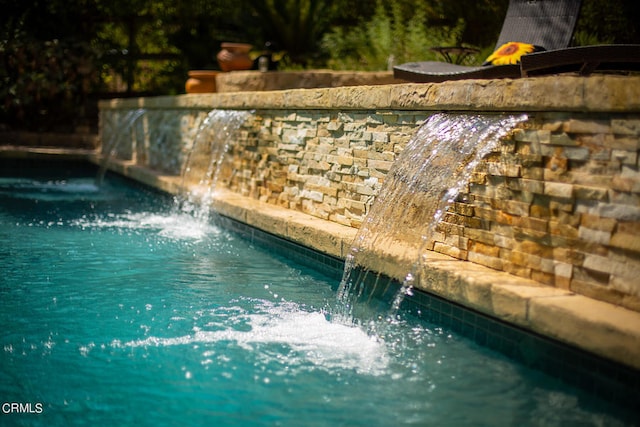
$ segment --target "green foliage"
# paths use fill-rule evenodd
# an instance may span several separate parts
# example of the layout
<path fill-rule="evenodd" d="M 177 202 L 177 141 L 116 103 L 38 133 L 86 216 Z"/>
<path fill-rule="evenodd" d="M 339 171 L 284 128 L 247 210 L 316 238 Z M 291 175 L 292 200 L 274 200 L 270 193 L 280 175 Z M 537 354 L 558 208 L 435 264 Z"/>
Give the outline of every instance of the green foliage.
<path fill-rule="evenodd" d="M 148 94 L 177 94 L 183 92 L 187 71 L 191 69 L 217 69 L 215 55 L 223 41 L 251 42 L 258 51 L 269 40 L 281 56 L 280 69 L 326 68 L 360 70 L 384 70 L 394 63 L 442 59 L 430 46 L 476 45 L 484 49 L 474 58 L 477 64 L 493 49 L 509 0 L 378 0 L 376 4 L 370 0 L 22 0 L 0 0 L 0 122 L 15 127 L 46 130 L 63 127 L 70 129 L 89 115 L 88 111 L 96 107 L 88 101 L 114 91 L 121 95 L 125 91 Z M 601 43 L 640 43 L 640 3 L 636 0 L 584 0 L 574 42 L 579 45 Z M 149 58 L 147 54 L 163 56 Z"/>
<path fill-rule="evenodd" d="M 509 0 L 482 0 L 466 1 L 436 0 L 437 5 L 437 9 L 440 13 L 440 21 L 433 20 L 434 24 L 440 22 L 445 25 L 454 26 L 458 20 L 463 20 L 466 24 L 461 35 L 461 41 L 467 44 L 475 46 L 489 46 L 494 47 L 500 31 L 507 9 Z"/>
<path fill-rule="evenodd" d="M 0 45 L 0 61 L 3 65 L 0 69 L 0 122 L 10 122 L 17 127 L 27 127 L 33 130 L 71 130 L 84 115 L 88 93 L 92 90 L 92 52 L 86 43 L 55 40 L 42 42 L 27 38 L 20 38 L 8 44 L 5 39 Z"/>
<path fill-rule="evenodd" d="M 637 24 L 640 20 L 640 3 L 636 0 L 584 0 L 582 6 L 576 28 L 574 44 L 581 45 L 608 43 L 640 43 L 640 28 Z"/>
<path fill-rule="evenodd" d="M 325 0 L 265 0 L 261 1 L 250 1 L 249 5 L 254 19 L 254 25 L 261 30 L 255 33 L 255 39 L 272 42 L 278 50 L 284 50 L 287 54 L 288 60 L 293 64 L 306 64 L 312 62 L 323 34 L 328 30 L 332 18 L 337 13 L 336 2 Z"/>
<path fill-rule="evenodd" d="M 459 45 L 465 22 L 459 20 L 454 27 L 428 25 L 425 9 L 418 7 L 407 10 L 400 1 L 384 2 L 378 0 L 373 17 L 368 21 L 357 26 L 348 28 L 336 27 L 326 34 L 323 40 L 322 47 L 329 57 L 328 64 L 330 68 L 339 69 L 384 70 L 389 69 L 393 64 L 412 61 L 437 59 L 437 53 L 428 50 L 433 46 L 450 46 Z"/>

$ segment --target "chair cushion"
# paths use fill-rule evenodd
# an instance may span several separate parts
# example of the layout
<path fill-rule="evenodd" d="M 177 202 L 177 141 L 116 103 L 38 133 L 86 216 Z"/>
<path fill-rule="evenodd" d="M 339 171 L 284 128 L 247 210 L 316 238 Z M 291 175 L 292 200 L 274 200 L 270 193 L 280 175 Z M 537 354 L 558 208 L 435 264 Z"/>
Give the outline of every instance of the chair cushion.
<path fill-rule="evenodd" d="M 485 61 L 482 65 L 498 65 L 519 64 L 521 56 L 528 53 L 536 52 L 545 50 L 544 48 L 531 44 L 516 42 L 508 42 L 497 48 Z"/>

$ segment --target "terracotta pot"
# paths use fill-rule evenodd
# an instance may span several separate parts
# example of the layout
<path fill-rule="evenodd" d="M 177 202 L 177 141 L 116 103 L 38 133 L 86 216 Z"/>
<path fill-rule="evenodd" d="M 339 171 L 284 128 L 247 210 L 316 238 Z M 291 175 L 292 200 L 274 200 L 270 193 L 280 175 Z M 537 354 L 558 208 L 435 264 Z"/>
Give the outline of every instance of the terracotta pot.
<path fill-rule="evenodd" d="M 222 71 L 247 70 L 253 68 L 253 62 L 249 56 L 250 49 L 252 48 L 252 45 L 243 43 L 234 43 L 226 42 L 221 44 L 222 50 L 218 53 L 216 57 Z"/>
<path fill-rule="evenodd" d="M 186 93 L 205 93 L 216 92 L 216 77 L 219 73 L 219 71 L 200 70 L 192 70 L 188 72 L 189 79 L 186 82 L 185 87 Z"/>

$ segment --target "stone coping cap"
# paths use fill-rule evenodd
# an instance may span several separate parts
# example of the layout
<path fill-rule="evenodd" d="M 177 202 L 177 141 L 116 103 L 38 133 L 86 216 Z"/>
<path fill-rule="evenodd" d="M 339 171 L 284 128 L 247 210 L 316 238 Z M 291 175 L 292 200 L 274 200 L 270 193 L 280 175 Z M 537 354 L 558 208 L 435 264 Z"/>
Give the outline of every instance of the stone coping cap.
<path fill-rule="evenodd" d="M 499 112 L 524 111 L 625 112 L 640 112 L 640 76 L 598 75 L 586 77 L 567 75 L 514 79 L 484 80 L 463 80 L 440 83 L 408 84 L 394 84 L 367 86 L 350 86 L 331 88 L 198 94 L 105 100 L 100 102 L 100 109 L 163 108 L 190 109 L 284 109 L 288 110 L 303 109 L 375 110 L 380 109 L 442 111 L 492 111 Z"/>

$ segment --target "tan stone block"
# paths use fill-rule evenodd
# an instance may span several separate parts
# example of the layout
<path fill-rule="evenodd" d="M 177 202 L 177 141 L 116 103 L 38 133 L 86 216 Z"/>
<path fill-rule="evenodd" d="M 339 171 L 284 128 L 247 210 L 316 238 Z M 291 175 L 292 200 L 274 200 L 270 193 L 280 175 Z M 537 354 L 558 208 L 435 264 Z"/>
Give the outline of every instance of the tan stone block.
<path fill-rule="evenodd" d="M 544 295 L 549 295 L 548 291 L 545 292 L 545 288 L 533 286 L 520 285 L 502 285 L 492 287 L 492 305 L 495 315 L 508 321 L 513 322 L 521 326 L 528 326 L 528 307 L 530 299 L 539 295 L 544 291 Z"/>
<path fill-rule="evenodd" d="M 563 198 L 568 199 L 573 197 L 574 193 L 574 189 L 573 185 L 569 184 L 554 182 L 544 182 L 544 194 L 549 196 Z"/>
<path fill-rule="evenodd" d="M 494 257 L 500 257 L 500 248 L 496 246 L 489 245 L 476 241 L 469 241 L 469 251 L 477 252 L 483 255 Z"/>
<path fill-rule="evenodd" d="M 594 271 L 607 274 L 607 275 L 611 273 L 611 263 L 608 257 L 601 256 L 590 254 L 586 254 L 585 258 L 582 265 L 585 268 Z"/>
<path fill-rule="evenodd" d="M 492 223 L 490 229 L 491 232 L 497 234 L 495 235 L 499 235 L 514 238 L 517 234 L 515 229 L 516 228 L 509 225 L 505 224 Z"/>
<path fill-rule="evenodd" d="M 522 252 L 540 257 L 547 258 L 553 258 L 553 248 L 536 242 L 530 241 L 522 241 L 517 244 L 515 248 L 516 249 Z"/>
<path fill-rule="evenodd" d="M 556 278 L 554 274 L 548 272 L 540 271 L 532 269 L 531 274 L 531 279 L 539 283 L 554 286 L 556 281 Z"/>
<path fill-rule="evenodd" d="M 568 247 L 553 247 L 553 258 L 558 261 L 574 265 L 581 265 L 584 258 L 584 254 L 575 250 L 575 249 Z"/>
<path fill-rule="evenodd" d="M 633 136 L 624 136 L 614 135 L 614 138 L 611 144 L 611 148 L 614 149 L 628 151 L 632 152 L 637 151 L 640 147 L 640 138 Z"/>
<path fill-rule="evenodd" d="M 611 121 L 612 133 L 620 135 L 631 135 L 640 136 L 640 119 L 619 119 L 613 118 Z"/>
<path fill-rule="evenodd" d="M 468 254 L 466 250 L 462 249 L 439 242 L 435 242 L 433 250 L 436 252 L 450 256 L 457 259 L 463 260 L 467 260 Z"/>
<path fill-rule="evenodd" d="M 598 216 L 586 213 L 585 213 L 580 216 L 580 225 L 591 229 L 612 232 L 615 228 L 617 224 L 617 220 L 610 218 L 605 218 Z"/>
<path fill-rule="evenodd" d="M 503 264 L 503 269 L 506 273 L 526 279 L 530 279 L 531 275 L 531 268 L 524 266 L 505 261 Z"/>
<path fill-rule="evenodd" d="M 549 217 L 551 213 L 550 209 L 546 206 L 539 205 L 535 204 L 532 204 L 530 210 L 530 214 L 532 217 L 539 218 L 547 218 Z"/>
<path fill-rule="evenodd" d="M 509 164 L 498 163 L 492 162 L 488 162 L 488 173 L 492 175 L 509 177 L 513 177 L 518 178 L 521 174 L 521 165 Z"/>
<path fill-rule="evenodd" d="M 638 163 L 638 155 L 637 151 L 624 150 L 618 149 L 613 149 L 611 153 L 612 159 L 618 161 L 623 165 L 634 166 Z"/>
<path fill-rule="evenodd" d="M 618 227 L 618 232 L 623 233 L 633 234 L 637 236 L 640 236 L 640 221 L 619 221 L 617 225 Z"/>
<path fill-rule="evenodd" d="M 515 200 L 507 200 L 502 204 L 502 208 L 510 215 L 519 216 L 528 216 L 530 211 L 530 203 L 514 201 Z"/>
<path fill-rule="evenodd" d="M 391 167 L 393 164 L 393 162 L 381 160 L 369 159 L 366 164 L 370 167 L 378 170 L 389 171 Z"/>
<path fill-rule="evenodd" d="M 600 301 L 606 302 L 617 305 L 621 305 L 623 301 L 623 294 L 609 286 L 605 286 L 586 281 L 583 281 L 574 279 L 571 283 L 570 290 L 578 294 Z"/>
<path fill-rule="evenodd" d="M 554 263 L 554 272 L 556 279 L 561 278 L 571 279 L 573 275 L 573 265 L 569 263 L 559 261 L 555 260 Z M 567 282 L 567 288 L 569 283 Z"/>
<path fill-rule="evenodd" d="M 618 191 L 631 193 L 632 192 L 636 192 L 634 193 L 640 192 L 640 183 L 638 180 L 631 178 L 626 178 L 618 176 L 614 176 L 611 180 L 610 188 Z"/>
<path fill-rule="evenodd" d="M 637 350 L 640 346 L 640 314 L 636 312 L 581 296 L 567 296 L 536 298 L 531 299 L 529 310 L 529 316 L 530 326 L 533 330 L 585 349 L 599 355 L 639 369 L 640 365 L 640 360 L 637 356 Z"/>
<path fill-rule="evenodd" d="M 577 146 L 579 141 L 575 141 L 577 140 L 571 138 L 566 132 L 561 132 L 563 133 L 553 134 L 550 137 L 550 144 L 554 145 L 567 146 Z"/>
<path fill-rule="evenodd" d="M 502 249 L 512 249 L 516 247 L 517 243 L 515 242 L 513 238 L 496 234 L 497 235 L 493 235 L 493 241 L 492 243 L 496 246 L 500 247 Z M 504 253 L 504 251 L 501 251 L 501 258 Z"/>
<path fill-rule="evenodd" d="M 547 232 L 549 229 L 549 221 L 545 219 L 529 217 L 518 217 L 514 224 L 522 228 L 526 232 L 532 233 L 533 236 L 537 232 Z"/>
<path fill-rule="evenodd" d="M 568 239 L 577 239 L 579 236 L 579 229 L 573 225 L 557 221 L 549 221 L 549 233 L 554 236 L 560 236 L 564 237 Z"/>
<path fill-rule="evenodd" d="M 618 292 L 624 296 L 629 296 L 640 297 L 640 285 L 637 279 L 637 275 L 633 278 L 614 275 L 610 277 L 610 285 L 612 289 Z"/>
<path fill-rule="evenodd" d="M 640 84 L 635 76 L 627 80 L 622 76 L 595 76 L 585 79 L 584 92 L 584 99 L 585 107 L 597 111 L 618 111 L 622 112 L 629 111 L 638 111 L 640 106 Z"/>
<path fill-rule="evenodd" d="M 467 203 L 455 202 L 452 206 L 453 212 L 457 213 L 458 214 L 466 216 L 470 216 L 470 217 L 474 215 L 474 206 L 471 204 Z"/>
<path fill-rule="evenodd" d="M 529 268 L 534 269 L 539 267 L 541 263 L 540 257 L 535 256 L 516 250 L 511 250 L 509 261 L 514 264 L 519 266 L 523 266 Z"/>
<path fill-rule="evenodd" d="M 588 283 L 594 285 L 603 286 L 607 286 L 609 282 L 610 275 L 608 273 L 591 270 L 578 266 L 574 266 L 573 274 L 572 289 L 575 284 L 576 287 L 580 283 Z"/>
<path fill-rule="evenodd" d="M 640 238 L 636 235 L 629 234 L 622 231 L 620 231 L 613 234 L 609 243 L 612 247 L 619 248 L 636 252 L 640 252 Z"/>
<path fill-rule="evenodd" d="M 544 171 L 545 169 L 541 167 L 525 167 L 522 171 L 522 177 L 528 179 L 536 180 L 539 181 L 543 181 L 544 179 Z"/>
<path fill-rule="evenodd" d="M 520 129 L 516 132 L 514 132 L 514 140 L 521 142 L 538 143 L 547 144 L 551 142 L 551 132 L 546 129 L 540 129 L 538 130 L 534 129 L 530 129 L 524 130 Z"/>
<path fill-rule="evenodd" d="M 501 258 L 491 256 L 476 252 L 470 250 L 467 257 L 468 261 L 485 266 L 492 268 L 496 270 L 502 270 L 503 262 Z"/>
<path fill-rule="evenodd" d="M 494 244 L 494 233 L 486 230 L 475 229 L 471 229 L 465 228 L 463 235 L 471 240 L 472 240 L 487 244 Z"/>
<path fill-rule="evenodd" d="M 610 121 L 606 120 L 589 120 L 571 119 L 564 123 L 563 130 L 564 132 L 575 133 L 585 133 L 592 134 L 607 133 L 611 133 L 611 126 Z"/>
<path fill-rule="evenodd" d="M 508 187 L 514 190 L 528 192 L 533 193 L 542 194 L 544 190 L 544 182 L 542 181 L 527 179 L 513 179 L 507 181 Z"/>
<path fill-rule="evenodd" d="M 594 230 L 587 227 L 579 227 L 578 237 L 587 242 L 596 243 L 602 245 L 609 245 L 611 240 L 612 233 L 610 231 L 598 230 Z"/>
<path fill-rule="evenodd" d="M 540 128 L 552 132 L 557 132 L 561 130 L 564 123 L 562 118 L 552 118 L 550 117 L 540 124 Z"/>
<path fill-rule="evenodd" d="M 502 211 L 499 211 L 495 213 L 495 221 L 501 224 L 513 225 L 517 220 L 516 216 L 506 213 Z"/>

